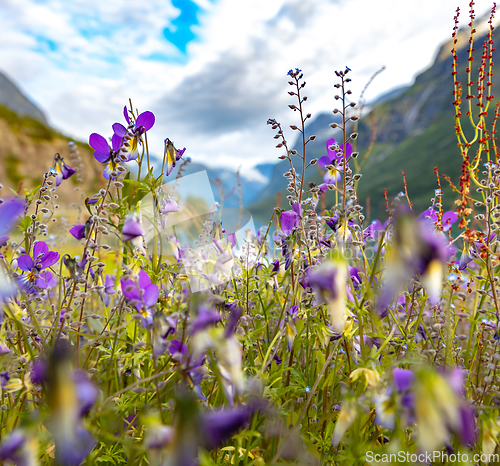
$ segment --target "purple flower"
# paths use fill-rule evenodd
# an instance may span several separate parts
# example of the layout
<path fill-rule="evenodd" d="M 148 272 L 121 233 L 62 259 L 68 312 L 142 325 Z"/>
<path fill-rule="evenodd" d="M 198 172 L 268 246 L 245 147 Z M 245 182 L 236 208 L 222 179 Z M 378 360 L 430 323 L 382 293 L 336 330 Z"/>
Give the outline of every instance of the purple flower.
<path fill-rule="evenodd" d="M 160 207 L 160 212 L 163 214 L 167 213 L 178 212 L 179 208 L 176 202 L 177 201 L 171 200 L 173 199 L 169 199 L 164 201 L 163 206 Z"/>
<path fill-rule="evenodd" d="M 228 305 L 230 310 L 230 314 L 227 325 L 224 330 L 224 335 L 227 339 L 232 336 L 236 330 L 237 325 L 240 318 L 243 312 L 243 311 L 240 307 L 233 303 Z"/>
<path fill-rule="evenodd" d="M 280 226 L 283 233 L 287 236 L 291 234 L 294 228 L 298 225 L 300 216 L 293 210 L 291 211 L 285 211 L 281 213 L 280 218 Z"/>
<path fill-rule="evenodd" d="M 360 276 L 359 275 L 359 271 L 357 267 L 354 267 L 348 266 L 349 271 L 354 287 L 356 287 L 360 285 L 362 281 Z"/>
<path fill-rule="evenodd" d="M 427 292 L 431 303 L 437 303 L 439 299 L 444 271 L 444 266 L 450 255 L 449 244 L 443 232 L 437 232 L 430 226 L 429 222 L 415 219 L 411 210 L 405 206 L 400 206 L 396 211 L 394 217 L 394 255 L 388 265 L 383 287 L 379 301 L 379 310 L 385 310 L 390 303 L 395 299 L 401 289 L 411 277 L 420 274 L 420 281 Z"/>
<path fill-rule="evenodd" d="M 127 162 L 137 159 L 139 152 L 138 148 L 141 143 L 141 136 L 150 129 L 152 128 L 155 122 L 155 117 L 152 112 L 148 111 L 141 113 L 137 118 L 135 122 L 131 122 L 126 105 L 124 108 L 124 116 L 129 126 L 126 129 L 121 123 L 116 123 L 112 125 L 114 133 L 114 137 L 118 139 L 121 145 L 120 154 L 122 158 Z"/>
<path fill-rule="evenodd" d="M 30 378 L 32 382 L 39 385 L 47 381 L 47 373 L 48 369 L 46 359 L 40 358 L 33 362 L 31 367 Z"/>
<path fill-rule="evenodd" d="M 247 406 L 243 406 L 232 409 L 224 409 L 203 415 L 201 422 L 201 430 L 204 434 L 205 440 L 205 447 L 210 450 L 220 445 L 226 441 L 239 430 L 247 424 L 252 414 L 251 408 Z"/>
<path fill-rule="evenodd" d="M 145 326 L 152 324 L 152 314 L 151 309 L 157 302 L 159 294 L 159 289 L 157 285 L 151 283 L 151 279 L 147 273 L 143 270 L 138 273 L 137 280 L 126 278 L 125 277 L 121 279 L 121 286 L 123 294 L 136 308 L 140 314 L 144 317 L 144 322 Z"/>
<path fill-rule="evenodd" d="M 54 164 L 56 168 L 57 173 L 56 178 L 56 186 L 59 186 L 63 180 L 65 180 L 72 176 L 76 171 L 65 163 L 63 158 L 57 153 L 54 158 Z"/>
<path fill-rule="evenodd" d="M 323 180 L 326 185 L 330 184 L 334 184 L 339 181 L 341 180 L 341 173 L 338 169 L 334 168 L 334 169 L 327 170 L 323 177 Z"/>
<path fill-rule="evenodd" d="M 343 155 L 335 150 L 331 149 L 331 146 L 335 145 L 336 143 L 335 139 L 332 138 L 326 141 L 326 147 L 328 155 L 322 157 L 318 160 L 318 164 L 323 168 L 326 168 L 327 165 L 334 165 L 339 162 L 342 162 L 345 156 Z M 347 143 L 346 148 L 345 155 L 346 160 L 348 160 L 352 154 L 353 150 L 351 143 Z M 343 151 L 343 143 L 340 147 L 341 151 Z"/>
<path fill-rule="evenodd" d="M 292 209 L 301 219 L 302 217 L 302 208 L 301 204 L 297 202 L 292 205 Z"/>
<path fill-rule="evenodd" d="M 363 234 L 365 240 L 376 240 L 379 232 L 384 230 L 384 227 L 381 222 L 377 219 L 376 218 L 364 231 L 364 236 Z"/>
<path fill-rule="evenodd" d="M 23 448 L 26 443 L 27 438 L 20 430 L 16 430 L 11 433 L 7 439 L 3 441 L 0 447 L 0 460 L 9 460 L 14 461 L 15 464 L 22 466 L 27 466 L 31 463 L 23 452 Z"/>
<path fill-rule="evenodd" d="M 331 229 L 335 234 L 342 234 L 345 226 L 344 216 L 337 212 L 336 212 L 333 217 L 325 217 L 325 222 Z M 347 223 L 349 228 L 350 227 L 354 226 L 354 221 L 350 218 Z M 349 231 L 348 236 L 351 235 Z"/>
<path fill-rule="evenodd" d="M 101 163 L 108 163 L 102 175 L 107 179 L 110 179 L 111 173 L 116 167 L 117 160 L 115 160 L 119 150 L 120 150 L 121 140 L 117 135 L 113 135 L 112 140 L 112 146 L 110 147 L 106 139 L 102 136 L 96 133 L 92 133 L 89 138 L 89 144 L 94 150 L 94 158 Z"/>
<path fill-rule="evenodd" d="M 90 198 L 87 198 L 85 201 L 85 202 L 87 205 L 91 205 L 95 204 L 100 201 L 100 196 L 94 196 Z"/>
<path fill-rule="evenodd" d="M 441 224 L 443 228 L 443 231 L 447 231 L 451 229 L 451 225 L 455 223 L 458 219 L 458 214 L 454 211 L 448 211 L 443 214 L 441 221 Z M 417 218 L 420 219 L 429 221 L 431 223 L 436 224 L 438 217 L 437 212 L 431 207 L 421 213 Z"/>
<path fill-rule="evenodd" d="M 188 349 L 186 345 L 180 341 L 178 340 L 172 340 L 168 348 L 168 350 L 173 358 L 177 361 L 183 362 L 186 358 L 185 357 L 187 354 Z"/>
<path fill-rule="evenodd" d="M 96 133 L 92 133 L 89 138 L 89 144 L 94 150 L 94 156 L 97 161 L 101 163 L 106 163 L 110 161 L 114 155 L 113 150 L 109 145 L 106 139 L 101 135 Z"/>
<path fill-rule="evenodd" d="M 413 371 L 406 369 L 394 368 L 393 373 L 394 385 L 399 392 L 403 392 L 408 390 L 412 386 L 414 379 L 414 375 Z"/>
<path fill-rule="evenodd" d="M 80 224 L 72 227 L 69 231 L 77 240 L 80 240 L 85 238 L 85 224 Z"/>
<path fill-rule="evenodd" d="M 5 387 L 11 378 L 9 372 L 5 371 L 1 371 L 0 374 L 0 385 L 1 389 L 5 389 Z"/>
<path fill-rule="evenodd" d="M 172 316 L 165 316 L 162 311 L 158 311 L 154 314 L 153 321 L 153 334 L 152 343 L 154 356 L 157 357 L 163 354 L 169 347 L 170 342 L 168 340 L 169 335 L 175 334 L 177 326 L 177 318 Z"/>
<path fill-rule="evenodd" d="M 90 217 L 85 224 L 81 224 L 73 226 L 69 231 L 78 241 L 87 237 L 91 229 L 92 221 Z"/>
<path fill-rule="evenodd" d="M 139 217 L 135 214 L 129 216 L 125 222 L 122 229 L 122 237 L 123 241 L 129 241 L 133 240 L 138 237 L 146 235 L 142 227 Z"/>
<path fill-rule="evenodd" d="M 476 416 L 475 411 L 472 407 L 467 404 L 459 409 L 460 417 L 459 435 L 461 440 L 464 445 L 471 446 L 476 443 L 478 439 L 478 435 L 476 421 Z"/>
<path fill-rule="evenodd" d="M 334 298 L 337 296 L 338 292 L 336 285 L 336 277 L 338 270 L 336 267 L 324 266 L 313 271 L 310 269 L 307 270 L 307 280 L 308 284 L 316 293 L 318 298 L 324 302 L 326 297 L 330 297 Z"/>
<path fill-rule="evenodd" d="M 274 260 L 272 263 L 271 275 L 275 275 L 279 273 L 280 269 L 280 263 L 279 259 Z"/>
<path fill-rule="evenodd" d="M 164 166 L 166 163 L 166 176 L 168 176 L 176 165 L 176 163 L 183 155 L 186 149 L 178 150 L 174 147 L 173 142 L 167 138 L 164 142 Z"/>
<path fill-rule="evenodd" d="M 48 285 L 45 279 L 41 278 L 40 272 L 58 262 L 60 255 L 54 251 L 49 251 L 47 244 L 42 241 L 37 241 L 33 247 L 33 258 L 27 254 L 21 255 L 18 259 L 18 266 L 25 274 L 21 275 L 20 280 L 21 286 L 27 291 L 34 285 L 41 288 L 47 289 Z"/>
<path fill-rule="evenodd" d="M 327 303 L 330 316 L 331 324 L 335 332 L 342 333 L 344 330 L 348 315 L 345 304 L 346 294 L 346 264 L 340 261 L 331 260 L 323 262 L 320 267 L 313 270 L 309 268 L 307 272 L 308 285 L 314 289 L 317 300 L 321 303 Z"/>
<path fill-rule="evenodd" d="M 192 323 L 190 328 L 191 336 L 198 332 L 204 330 L 208 327 L 213 325 L 219 322 L 222 318 L 219 312 L 205 307 L 201 307 L 197 316 Z"/>
<path fill-rule="evenodd" d="M 104 291 L 101 295 L 101 297 L 106 307 L 109 306 L 111 299 L 111 295 L 115 294 L 116 293 L 115 286 L 115 277 L 111 275 L 107 274 L 105 279 L 104 286 Z"/>
<path fill-rule="evenodd" d="M 62 437 L 56 437 L 55 441 L 56 447 L 55 451 L 56 463 L 62 466 L 76 466 L 80 465 L 93 449 L 96 443 L 95 439 L 92 436 L 81 424 L 77 424 L 74 428 L 74 432 L 66 438 Z"/>
<path fill-rule="evenodd" d="M 97 400 L 99 394 L 99 390 L 95 386 L 88 378 L 84 371 L 76 371 L 73 376 L 74 381 L 76 386 L 76 393 L 77 397 L 80 407 L 80 417 L 84 417 L 90 410 Z"/>
<path fill-rule="evenodd" d="M 11 230 L 15 223 L 19 220 L 19 216 L 24 212 L 25 206 L 25 202 L 18 198 L 14 197 L 4 200 L 0 205 L 0 236 L 4 236 Z"/>
<path fill-rule="evenodd" d="M 451 225 L 457 221 L 458 220 L 458 216 L 456 212 L 454 211 L 449 211 L 445 213 L 444 212 L 441 222 L 443 229 L 443 231 L 447 231 L 451 229 Z"/>

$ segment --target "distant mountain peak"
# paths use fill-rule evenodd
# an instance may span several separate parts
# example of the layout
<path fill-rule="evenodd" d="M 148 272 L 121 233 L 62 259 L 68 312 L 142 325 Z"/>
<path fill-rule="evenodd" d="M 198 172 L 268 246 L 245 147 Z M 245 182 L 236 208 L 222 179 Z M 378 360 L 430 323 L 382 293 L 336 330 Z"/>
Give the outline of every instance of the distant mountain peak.
<path fill-rule="evenodd" d="M 0 105 L 7 107 L 16 113 L 23 116 L 29 116 L 39 121 L 45 125 L 49 126 L 44 114 L 37 106 L 30 101 L 16 85 L 13 81 L 9 79 L 6 75 L 0 72 Z"/>

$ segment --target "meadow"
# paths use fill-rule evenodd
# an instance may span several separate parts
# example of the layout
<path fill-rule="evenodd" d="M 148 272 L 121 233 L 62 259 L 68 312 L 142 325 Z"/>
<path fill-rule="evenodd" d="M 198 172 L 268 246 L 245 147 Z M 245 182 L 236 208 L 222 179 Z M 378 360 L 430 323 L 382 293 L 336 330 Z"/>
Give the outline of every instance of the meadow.
<path fill-rule="evenodd" d="M 474 43 L 474 10 L 471 2 L 469 62 L 458 64 L 454 47 L 454 65 L 450 72 L 455 112 L 456 164 L 462 168 L 456 181 L 435 168 L 436 186 L 425 212 L 414 212 L 404 172 L 401 176 L 401 193 L 392 199 L 386 193 L 384 217 L 368 219 L 357 195 L 360 163 L 370 155 L 356 152 L 359 118 L 351 95 L 349 67 L 336 72 L 338 136 L 325 142 L 324 156 L 311 160 L 306 157 L 307 146 L 316 136 L 305 137 L 308 114 L 305 75 L 298 67 L 282 74 L 297 123 L 288 129 L 272 118 L 268 120 L 270 138 L 275 137 L 278 159 L 288 161 L 286 207 L 275 208 L 267 225 L 255 231 L 245 210 L 215 205 L 210 184 L 201 174 L 182 176 L 189 159 L 189 140 L 181 150 L 167 137 L 162 164 L 156 167 L 148 149 L 148 131 L 155 125 L 155 114 L 126 105 L 110 135 L 88 135 L 95 159 L 102 165 L 102 188 L 82 200 L 82 215 L 72 216 L 61 234 L 57 187 L 82 179 L 77 145 L 70 142 L 67 155 L 55 154 L 53 167 L 40 175 L 39 187 L 18 196 L 3 189 L 0 207 L 0 296 L 2 303 L 0 335 L 0 458 L 6 465 L 217 465 L 500 464 L 499 379 L 500 259 L 497 234 L 500 224 L 500 171 L 496 133 L 500 104 L 491 91 L 493 76 L 493 6 L 485 44 Z M 451 188 L 454 210 L 443 210 L 443 187 Z M 308 183 L 308 173 L 320 167 L 324 183 Z M 290 148 L 288 138 L 302 137 L 301 152 Z M 70 239 L 74 242 L 70 254 L 61 247 Z M 458 69 L 465 68 L 466 82 L 459 81 Z M 453 34 L 457 46 L 458 9 Z"/>

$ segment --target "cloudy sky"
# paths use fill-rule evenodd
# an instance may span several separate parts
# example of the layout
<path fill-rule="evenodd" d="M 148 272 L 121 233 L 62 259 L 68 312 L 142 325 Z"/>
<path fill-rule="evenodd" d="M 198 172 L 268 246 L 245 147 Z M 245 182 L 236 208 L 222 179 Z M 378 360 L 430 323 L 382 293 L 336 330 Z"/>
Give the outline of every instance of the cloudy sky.
<path fill-rule="evenodd" d="M 164 138 L 168 137 L 194 160 L 220 165 L 246 168 L 255 163 L 275 160 L 281 154 L 274 147 L 273 132 L 266 124 L 267 118 L 276 118 L 286 125 L 295 123 L 288 104 L 293 102 L 288 94 L 287 71 L 298 66 L 305 72 L 308 110 L 313 115 L 334 109 L 335 71 L 351 67 L 353 101 L 357 97 L 371 75 L 383 66 L 387 69 L 373 82 L 366 94 L 368 101 L 395 87 L 411 83 L 414 77 L 432 63 L 438 46 L 451 37 L 455 8 L 460 5 L 462 24 L 467 24 L 467 0 L 195 0 L 0 0 L 0 69 L 15 81 L 30 98 L 41 107 L 54 127 L 75 138 L 86 141 L 90 133 L 97 132 L 109 138 L 113 122 L 122 120 L 122 109 L 130 97 L 138 111 L 152 110 L 158 120 L 149 137 L 151 150 L 162 155 Z M 480 16 L 491 8 L 491 1 L 478 0 L 475 13 Z"/>

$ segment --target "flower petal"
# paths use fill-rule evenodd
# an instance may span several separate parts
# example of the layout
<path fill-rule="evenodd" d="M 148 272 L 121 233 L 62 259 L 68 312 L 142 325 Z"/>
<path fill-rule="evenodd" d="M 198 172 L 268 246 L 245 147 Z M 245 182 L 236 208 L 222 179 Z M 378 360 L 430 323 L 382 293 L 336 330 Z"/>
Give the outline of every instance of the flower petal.
<path fill-rule="evenodd" d="M 124 106 L 123 112 L 125 119 L 130 126 L 130 121 L 128 113 L 127 106 Z"/>
<path fill-rule="evenodd" d="M 123 138 L 127 131 L 127 129 L 121 124 L 117 122 L 112 125 L 112 129 L 113 129 L 115 135 L 120 136 L 118 137 Z"/>
<path fill-rule="evenodd" d="M 332 163 L 332 161 L 330 157 L 328 156 L 323 156 L 318 160 L 318 164 L 323 168 L 326 168 L 326 165 L 328 165 Z"/>
<path fill-rule="evenodd" d="M 148 308 L 152 306 L 157 302 L 159 294 L 159 290 L 158 286 L 154 284 L 151 284 L 144 288 L 144 293 L 143 298 L 145 306 Z"/>
<path fill-rule="evenodd" d="M 413 383 L 414 379 L 414 374 L 412 370 L 406 369 L 395 368 L 393 371 L 393 376 L 395 385 L 398 391 L 402 392 L 409 389 Z"/>
<path fill-rule="evenodd" d="M 77 240 L 81 240 L 81 239 L 85 238 L 85 226 L 84 224 L 82 225 L 76 225 L 72 227 L 69 231 Z"/>
<path fill-rule="evenodd" d="M 34 244 L 33 251 L 33 259 L 36 261 L 39 256 L 43 256 L 47 254 L 49 251 L 49 249 L 47 245 L 44 241 L 38 241 Z"/>
<path fill-rule="evenodd" d="M 112 137 L 112 147 L 113 151 L 118 152 L 120 149 L 122 142 L 122 137 L 118 135 L 115 132 Z"/>
<path fill-rule="evenodd" d="M 33 267 L 34 263 L 32 258 L 27 254 L 22 254 L 18 259 L 18 267 L 25 272 L 29 272 Z"/>
<path fill-rule="evenodd" d="M 49 251 L 43 258 L 39 263 L 42 269 L 48 268 L 58 262 L 60 255 L 58 252 L 53 251 Z"/>
<path fill-rule="evenodd" d="M 11 198 L 5 200 L 0 206 L 0 236 L 1 236 L 7 233 L 18 219 L 24 209 L 25 205 L 24 201 L 18 198 Z"/>
<path fill-rule="evenodd" d="M 281 213 L 280 219 L 280 223 L 281 229 L 284 234 L 288 235 L 292 233 L 294 227 L 297 225 L 299 217 L 296 212 L 292 211 L 286 211 Z"/>
<path fill-rule="evenodd" d="M 151 284 L 151 280 L 148 274 L 143 270 L 139 271 L 138 280 L 139 287 L 140 289 L 144 289 L 149 285 Z"/>
<path fill-rule="evenodd" d="M 89 138 L 89 143 L 92 148 L 97 152 L 104 154 L 109 153 L 109 146 L 107 141 L 104 137 L 99 134 L 95 133 L 92 133 Z"/>
<path fill-rule="evenodd" d="M 149 111 L 148 111 L 141 113 L 138 117 L 136 121 L 136 127 L 144 127 L 144 130 L 147 131 L 154 125 L 155 121 L 155 117 L 153 113 Z"/>

